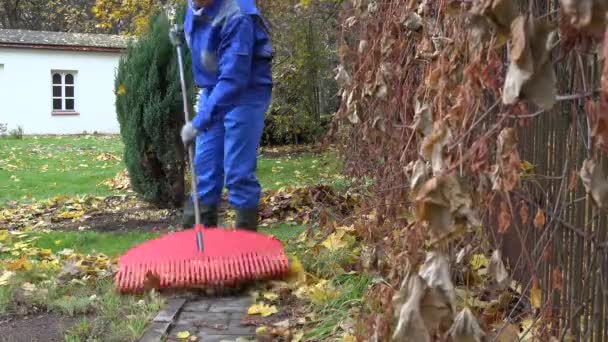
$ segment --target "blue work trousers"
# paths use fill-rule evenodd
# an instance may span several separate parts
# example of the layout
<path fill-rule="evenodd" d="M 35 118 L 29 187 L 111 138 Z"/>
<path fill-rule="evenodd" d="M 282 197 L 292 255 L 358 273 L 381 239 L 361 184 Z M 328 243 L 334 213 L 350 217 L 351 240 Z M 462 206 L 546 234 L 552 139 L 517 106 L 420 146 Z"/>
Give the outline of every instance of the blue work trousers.
<path fill-rule="evenodd" d="M 195 156 L 194 164 L 197 175 L 197 187 L 198 197 L 201 202 L 210 206 L 219 204 L 224 184 L 228 190 L 228 199 L 231 206 L 237 209 L 249 209 L 258 207 L 261 193 L 261 187 L 256 177 L 257 159 L 257 153 L 264 125 L 264 116 L 269 106 L 269 99 L 262 104 L 248 104 L 229 106 L 219 106 L 207 130 L 200 132 L 196 139 Z"/>

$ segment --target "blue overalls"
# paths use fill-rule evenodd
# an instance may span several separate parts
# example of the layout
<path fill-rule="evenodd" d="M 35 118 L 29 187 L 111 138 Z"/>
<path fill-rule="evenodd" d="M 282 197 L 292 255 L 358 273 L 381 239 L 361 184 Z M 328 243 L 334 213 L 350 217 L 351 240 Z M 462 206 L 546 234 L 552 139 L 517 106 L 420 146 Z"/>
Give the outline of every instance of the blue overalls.
<path fill-rule="evenodd" d="M 272 78 L 271 69 L 272 49 L 267 25 L 255 5 L 255 0 L 214 0 L 212 4 L 198 11 L 194 10 L 190 1 L 185 17 L 184 30 L 187 43 L 192 53 L 192 66 L 196 85 L 203 89 L 198 104 L 197 113 L 192 122 L 199 133 L 196 139 L 194 164 L 197 174 L 198 198 L 204 204 L 214 206 L 219 204 L 223 187 L 227 186 L 230 205 L 237 209 L 257 208 L 260 198 L 261 188 L 256 176 L 257 152 L 264 124 L 264 115 L 270 103 L 272 88 Z"/>

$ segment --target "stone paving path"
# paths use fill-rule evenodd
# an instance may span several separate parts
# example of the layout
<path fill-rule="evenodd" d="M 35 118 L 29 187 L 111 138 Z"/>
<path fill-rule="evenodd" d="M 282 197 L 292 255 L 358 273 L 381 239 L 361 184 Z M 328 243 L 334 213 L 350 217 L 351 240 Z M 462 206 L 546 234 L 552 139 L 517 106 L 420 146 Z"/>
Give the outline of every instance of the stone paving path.
<path fill-rule="evenodd" d="M 255 327 L 244 325 L 243 320 L 249 307 L 252 303 L 252 299 L 246 295 L 239 295 L 218 298 L 178 299 L 171 299 L 166 308 L 155 318 L 153 323 L 140 342 L 162 341 L 162 336 L 166 331 L 167 341 L 184 341 L 177 338 L 178 332 L 188 331 L 191 336 L 197 336 L 196 341 L 207 342 L 234 341 L 255 341 Z"/>

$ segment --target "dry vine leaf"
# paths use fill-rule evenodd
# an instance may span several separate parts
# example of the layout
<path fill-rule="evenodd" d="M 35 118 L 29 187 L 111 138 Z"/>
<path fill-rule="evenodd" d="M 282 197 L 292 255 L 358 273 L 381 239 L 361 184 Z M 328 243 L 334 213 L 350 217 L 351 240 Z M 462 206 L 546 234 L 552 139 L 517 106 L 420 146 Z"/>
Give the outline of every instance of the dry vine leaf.
<path fill-rule="evenodd" d="M 608 152 L 608 63 L 604 63 L 601 80 L 601 90 L 602 88 L 599 104 L 599 106 L 593 106 L 595 110 L 593 111 L 589 111 L 593 116 L 593 125 L 592 134 L 594 145 Z M 608 56 L 608 30 L 604 33 L 603 52 L 604 56 Z"/>
<path fill-rule="evenodd" d="M 454 323 L 450 329 L 448 333 L 452 338 L 454 342 L 480 342 L 484 341 L 485 334 L 481 328 L 476 318 L 468 307 L 465 307 L 456 317 Z"/>
<path fill-rule="evenodd" d="M 411 266 L 408 262 L 405 267 L 405 275 L 401 283 L 398 291 L 394 294 L 392 299 L 393 307 L 400 308 L 409 298 L 411 294 L 411 290 L 413 289 L 414 283 L 416 280 L 414 276 L 411 272 Z M 397 320 L 400 314 L 399 310 L 395 310 L 394 315 Z"/>
<path fill-rule="evenodd" d="M 451 319 L 456 307 L 456 293 L 450 277 L 449 263 L 446 257 L 437 253 L 431 252 L 427 254 L 426 259 L 419 272 L 420 277 L 426 281 L 428 289 L 421 303 L 420 309 L 427 328 L 432 331 L 436 331 L 444 321 Z"/>
<path fill-rule="evenodd" d="M 529 209 L 526 203 L 522 200 L 520 204 L 520 210 L 519 212 L 521 221 L 523 226 L 527 225 L 530 215 Z"/>
<path fill-rule="evenodd" d="M 340 86 L 344 87 L 350 84 L 351 82 L 351 78 L 347 71 L 345 69 L 343 65 L 339 65 L 336 69 L 336 74 L 335 79 Z"/>
<path fill-rule="evenodd" d="M 347 100 L 347 104 L 348 120 L 353 124 L 357 124 L 361 122 L 360 117 L 359 119 L 357 105 L 355 101 L 355 91 L 351 91 L 348 96 Z"/>
<path fill-rule="evenodd" d="M 496 282 L 501 289 L 504 289 L 508 287 L 510 283 L 510 278 L 505 266 L 502 260 L 501 252 L 497 249 L 493 253 L 490 260 L 488 268 L 489 273 Z"/>
<path fill-rule="evenodd" d="M 550 59 L 550 53 L 557 40 L 557 34 L 552 24 L 537 20 L 532 17 L 519 16 L 511 23 L 512 44 L 509 67 L 506 75 L 503 93 L 503 104 L 513 104 L 519 99 L 528 99 L 543 109 L 548 110 L 552 108 L 556 101 L 556 77 Z"/>
<path fill-rule="evenodd" d="M 424 137 L 430 135 L 433 130 L 433 120 L 431 112 L 429 106 L 426 104 L 421 104 L 417 99 L 415 102 L 415 111 L 413 128 L 417 131 Z"/>
<path fill-rule="evenodd" d="M 537 280 L 533 281 L 533 286 L 530 290 L 530 302 L 533 308 L 537 308 L 537 309 L 541 307 L 541 304 L 542 292 L 538 285 L 538 284 Z"/>
<path fill-rule="evenodd" d="M 434 175 L 440 174 L 445 169 L 444 153 L 444 149 L 451 137 L 450 131 L 445 122 L 439 121 L 436 121 L 433 126 L 432 132 L 423 139 L 420 149 L 420 153 L 425 160 L 430 161 L 432 170 Z"/>
<path fill-rule="evenodd" d="M 421 29 L 423 26 L 422 18 L 418 14 L 414 12 L 410 12 L 410 13 L 404 15 L 402 18 L 401 22 L 403 26 L 409 30 L 413 31 L 417 31 Z"/>
<path fill-rule="evenodd" d="M 545 216 L 543 211 L 539 208 L 535 216 L 534 222 L 534 226 L 537 228 L 541 228 L 545 225 L 546 221 Z"/>
<path fill-rule="evenodd" d="M 455 223 L 458 223 L 473 226 L 478 226 L 480 222 L 472 208 L 472 200 L 468 191 L 465 191 L 455 173 L 436 177 L 429 180 L 421 186 L 415 197 L 417 219 L 428 223 L 429 227 L 436 233 L 440 235 L 453 231 Z"/>
<path fill-rule="evenodd" d="M 589 29 L 595 31 L 599 31 L 604 29 L 606 22 L 606 13 L 608 6 L 604 0 L 560 0 L 563 13 L 569 19 L 569 23 L 577 29 Z"/>
<path fill-rule="evenodd" d="M 608 180 L 603 171 L 593 160 L 588 159 L 584 161 L 580 171 L 580 177 L 585 188 L 597 206 L 604 209 L 608 206 Z"/>
<path fill-rule="evenodd" d="M 392 338 L 393 341 L 411 341 L 430 342 L 431 338 L 428 330 L 424 322 L 420 309 L 421 302 L 427 290 L 425 282 L 420 276 L 414 275 L 408 283 L 408 298 L 400 307 L 396 307 L 396 315 L 399 319 Z"/>
<path fill-rule="evenodd" d="M 493 184 L 493 190 L 509 192 L 514 189 L 518 182 L 521 164 L 520 158 L 517 149 L 517 142 L 516 133 L 514 128 L 505 128 L 499 133 L 497 144 L 497 164 L 492 167 L 491 174 L 490 176 Z"/>
<path fill-rule="evenodd" d="M 495 47 L 502 47 L 507 40 L 510 33 L 510 27 L 513 20 L 517 17 L 518 13 L 517 5 L 514 1 L 508 0 L 476 0 L 473 5 L 470 12 L 471 14 L 468 18 L 468 25 L 470 33 L 470 38 L 469 43 L 471 48 L 480 47 L 483 42 L 490 40 L 493 33 L 496 33 L 496 42 Z"/>
<path fill-rule="evenodd" d="M 555 267 L 552 272 L 552 282 L 553 288 L 554 288 L 560 291 L 563 291 L 563 275 L 560 269 L 556 267 Z"/>
<path fill-rule="evenodd" d="M 426 162 L 420 159 L 419 159 L 412 165 L 411 169 L 410 184 L 410 188 L 415 194 L 419 188 L 428 178 L 429 173 L 429 169 Z"/>
<path fill-rule="evenodd" d="M 505 202 L 501 202 L 500 212 L 498 218 L 498 233 L 501 234 L 505 234 L 508 230 L 511 224 L 511 215 L 507 205 Z"/>
<path fill-rule="evenodd" d="M 510 0 L 476 0 L 471 9 L 471 13 L 486 17 L 496 28 L 500 33 L 506 36 L 509 34 L 512 21 L 518 16 L 518 11 L 517 2 Z"/>

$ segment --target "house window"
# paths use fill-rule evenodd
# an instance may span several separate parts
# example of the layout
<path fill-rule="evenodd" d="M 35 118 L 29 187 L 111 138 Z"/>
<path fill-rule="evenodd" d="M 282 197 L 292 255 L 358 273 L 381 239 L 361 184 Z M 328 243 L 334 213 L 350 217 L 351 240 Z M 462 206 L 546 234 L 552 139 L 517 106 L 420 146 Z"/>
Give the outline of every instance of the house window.
<path fill-rule="evenodd" d="M 75 112 L 75 72 L 66 72 L 52 71 L 52 106 L 53 112 Z"/>

